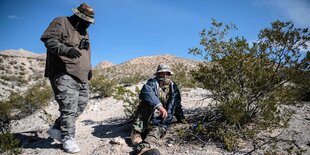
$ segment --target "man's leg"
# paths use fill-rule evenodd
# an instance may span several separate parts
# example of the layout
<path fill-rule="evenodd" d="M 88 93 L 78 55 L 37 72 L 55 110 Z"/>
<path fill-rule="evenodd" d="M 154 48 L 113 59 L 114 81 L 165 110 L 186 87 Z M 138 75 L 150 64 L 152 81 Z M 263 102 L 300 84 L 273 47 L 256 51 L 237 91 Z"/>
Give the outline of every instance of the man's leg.
<path fill-rule="evenodd" d="M 163 137 L 162 128 L 158 126 L 149 126 L 146 132 L 146 136 L 144 140 L 140 143 L 139 143 L 137 147 L 138 153 L 137 155 L 152 154 L 160 154 L 159 150 L 155 148 L 159 147 L 158 146 L 158 143 L 161 137 Z"/>
<path fill-rule="evenodd" d="M 135 117 L 133 121 L 132 127 L 131 140 L 133 145 L 135 146 L 141 142 L 142 140 L 143 135 L 142 135 L 147 127 L 153 112 L 153 108 L 150 106 L 146 104 L 142 103 L 141 102 L 138 106 Z"/>
<path fill-rule="evenodd" d="M 79 152 L 80 151 L 78 146 L 77 145 L 74 140 L 75 134 L 75 123 L 78 104 L 79 91 L 79 86 L 77 82 L 72 78 L 68 75 L 61 75 L 53 80 L 51 83 L 55 94 L 55 98 L 59 105 L 60 116 L 57 121 L 59 122 L 60 128 L 61 129 L 63 146 L 66 151 L 73 153 Z"/>
<path fill-rule="evenodd" d="M 79 94 L 78 103 L 77 111 L 75 117 L 77 118 L 85 109 L 87 105 L 89 98 L 89 88 L 88 84 L 84 83 L 83 84 L 79 84 L 80 86 Z"/>

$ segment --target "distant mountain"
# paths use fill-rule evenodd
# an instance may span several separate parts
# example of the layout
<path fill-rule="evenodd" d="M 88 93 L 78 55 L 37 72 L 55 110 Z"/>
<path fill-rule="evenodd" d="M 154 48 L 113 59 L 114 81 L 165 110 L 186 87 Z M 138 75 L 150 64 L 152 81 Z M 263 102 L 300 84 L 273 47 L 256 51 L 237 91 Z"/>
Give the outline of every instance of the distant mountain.
<path fill-rule="evenodd" d="M 110 67 L 114 65 L 112 62 L 108 61 L 103 61 L 101 62 L 97 65 L 93 68 L 95 69 L 102 69 Z"/>
<path fill-rule="evenodd" d="M 14 57 L 18 57 L 33 58 L 45 59 L 46 55 L 47 54 L 39 54 L 28 51 L 23 49 L 18 49 L 20 50 L 8 50 L 0 51 L 0 55 L 2 55 Z"/>
<path fill-rule="evenodd" d="M 114 65 L 106 68 L 97 69 L 100 73 L 110 78 L 118 78 L 131 76 L 133 75 L 138 76 L 151 77 L 155 73 L 156 69 L 159 64 L 164 63 L 170 65 L 170 66 L 172 70 L 175 65 L 180 64 L 186 66 L 186 68 L 191 69 L 195 68 L 200 62 L 195 60 L 188 59 L 177 57 L 173 55 L 160 55 L 156 56 L 145 56 L 136 58 L 123 63 L 118 65 Z"/>

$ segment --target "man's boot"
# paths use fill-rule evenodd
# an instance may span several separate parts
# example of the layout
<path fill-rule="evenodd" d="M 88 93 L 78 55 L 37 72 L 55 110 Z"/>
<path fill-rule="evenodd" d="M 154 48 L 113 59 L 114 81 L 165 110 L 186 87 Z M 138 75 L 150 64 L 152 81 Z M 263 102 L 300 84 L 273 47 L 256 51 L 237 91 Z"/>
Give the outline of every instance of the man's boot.
<path fill-rule="evenodd" d="M 160 151 L 159 150 L 155 148 L 151 148 L 151 147 L 147 142 L 143 141 L 139 143 L 136 147 L 134 153 L 134 155 L 160 155 Z"/>

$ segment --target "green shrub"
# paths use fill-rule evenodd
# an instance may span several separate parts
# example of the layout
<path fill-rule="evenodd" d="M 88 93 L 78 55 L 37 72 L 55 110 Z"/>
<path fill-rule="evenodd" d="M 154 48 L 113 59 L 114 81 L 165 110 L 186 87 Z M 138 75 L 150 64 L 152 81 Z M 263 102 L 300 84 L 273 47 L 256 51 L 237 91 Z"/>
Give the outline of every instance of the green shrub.
<path fill-rule="evenodd" d="M 0 153 L 3 154 L 1 153 L 10 154 L 20 154 L 22 151 L 21 147 L 20 149 L 19 146 L 19 141 L 16 139 L 15 139 L 13 135 L 9 133 L 3 133 L 5 134 L 0 134 Z"/>
<path fill-rule="evenodd" d="M 136 84 L 137 84 L 142 81 L 146 80 L 147 78 L 146 76 L 136 75 L 131 75 L 123 77 L 122 77 L 118 80 L 119 84 L 123 84 L 125 86 L 130 86 Z"/>
<path fill-rule="evenodd" d="M 29 115 L 36 111 L 38 109 L 43 107 L 47 105 L 48 101 L 52 98 L 52 92 L 51 87 L 47 85 L 45 81 L 39 81 L 39 82 L 27 90 L 24 94 L 18 93 L 11 93 L 10 97 L 6 100 L 0 102 L 0 153 L 15 154 L 20 154 L 21 150 L 18 145 L 18 140 L 16 140 L 10 132 L 10 128 L 9 127 L 11 120 L 17 120 Z"/>
<path fill-rule="evenodd" d="M 227 38 L 230 31 L 236 29 L 236 25 L 224 25 L 213 20 L 211 30 L 202 30 L 200 45 L 203 45 L 203 50 L 196 48 L 189 49 L 191 54 L 200 55 L 205 59 L 205 63 L 200 65 L 198 70 L 192 72 L 195 79 L 203 85 L 203 88 L 210 90 L 213 101 L 213 112 L 209 115 L 202 117 L 200 124 L 206 127 L 200 129 L 199 133 L 209 139 L 221 141 L 229 151 L 238 150 L 237 142 L 241 140 L 246 140 L 253 139 L 254 143 L 259 143 L 256 140 L 258 134 L 263 131 L 270 131 L 277 128 L 286 127 L 292 112 L 292 111 L 280 105 L 295 105 L 299 103 L 297 87 L 292 83 L 294 79 L 300 75 L 300 50 L 308 48 L 306 43 L 310 40 L 308 29 L 295 28 L 291 22 L 283 22 L 277 21 L 272 23 L 272 27 L 261 30 L 258 36 L 258 41 L 254 42 L 250 45 L 244 37 Z M 211 63 L 206 64 L 210 59 Z"/>
<path fill-rule="evenodd" d="M 310 67 L 310 52 L 308 51 L 306 56 L 301 62 L 301 64 L 300 75 L 298 76 L 294 79 L 294 83 L 296 83 L 298 89 L 298 93 L 304 102 L 305 101 L 310 101 Z"/>
<path fill-rule="evenodd" d="M 135 87 L 135 92 L 133 92 L 130 90 L 120 86 L 118 87 L 117 87 L 116 91 L 113 96 L 116 100 L 124 102 L 123 103 L 124 111 L 127 118 L 133 119 L 138 106 L 140 101 L 139 97 L 140 89 L 137 87 Z"/>
<path fill-rule="evenodd" d="M 95 97 L 108 97 L 112 96 L 113 92 L 114 92 L 115 88 L 117 85 L 117 81 L 112 79 L 107 79 L 105 76 L 94 73 L 94 75 L 90 82 L 90 90 L 94 93 L 98 95 Z"/>
<path fill-rule="evenodd" d="M 172 70 L 174 73 L 173 77 L 172 75 L 172 80 L 178 84 L 178 86 L 180 89 L 184 87 L 189 88 L 193 88 L 197 87 L 197 83 L 194 79 L 192 75 L 191 73 L 190 75 L 190 69 L 186 66 L 185 65 L 180 63 L 175 63 L 177 64 L 172 65 Z"/>
<path fill-rule="evenodd" d="M 51 87 L 47 85 L 46 81 L 39 81 L 25 92 L 24 94 L 16 93 L 12 93 L 9 98 L 9 99 L 7 103 L 14 107 L 12 109 L 16 110 L 14 117 L 14 119 L 19 119 L 29 115 L 36 111 L 36 110 L 46 106 L 51 99 L 53 95 L 53 94 Z"/>

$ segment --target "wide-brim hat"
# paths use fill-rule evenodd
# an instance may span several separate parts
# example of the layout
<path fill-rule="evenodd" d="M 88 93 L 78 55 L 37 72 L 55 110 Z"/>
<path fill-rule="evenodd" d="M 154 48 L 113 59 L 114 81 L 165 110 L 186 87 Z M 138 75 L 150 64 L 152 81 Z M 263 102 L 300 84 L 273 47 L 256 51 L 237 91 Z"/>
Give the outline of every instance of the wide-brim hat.
<path fill-rule="evenodd" d="M 169 66 L 166 64 L 162 64 L 158 65 L 156 73 L 153 74 L 156 75 L 161 72 L 167 72 L 171 74 L 169 75 L 173 75 L 174 74 L 171 70 Z"/>
<path fill-rule="evenodd" d="M 94 15 L 94 11 L 88 4 L 84 3 L 82 3 L 78 8 L 74 8 L 72 9 L 73 13 L 82 19 L 89 22 L 94 23 L 95 23 Z"/>

